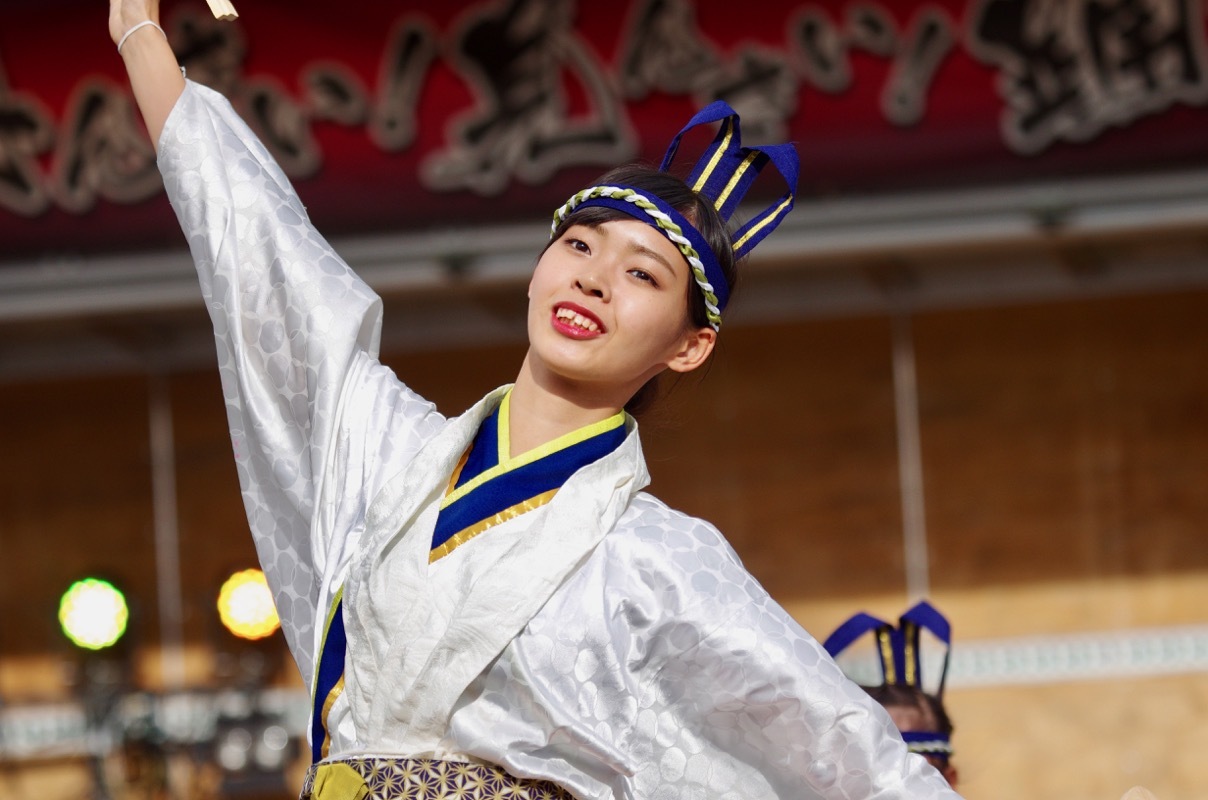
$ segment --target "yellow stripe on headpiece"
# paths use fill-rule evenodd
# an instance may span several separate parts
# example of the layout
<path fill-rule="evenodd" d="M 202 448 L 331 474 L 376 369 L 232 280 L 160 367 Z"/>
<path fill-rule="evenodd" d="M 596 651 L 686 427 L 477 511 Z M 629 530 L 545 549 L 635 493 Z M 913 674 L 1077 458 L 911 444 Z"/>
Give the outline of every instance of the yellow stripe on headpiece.
<path fill-rule="evenodd" d="M 733 136 L 734 126 L 732 118 L 726 118 L 723 123 L 725 132 L 724 136 L 713 150 L 709 161 L 693 187 L 694 191 L 700 193 L 723 155 L 729 149 L 729 144 Z M 722 203 L 719 201 L 715 203 L 715 208 L 721 209 Z"/>
<path fill-rule="evenodd" d="M 904 644 L 905 683 L 912 686 L 919 685 L 918 677 L 915 673 L 915 666 L 916 656 L 914 644 L 918 636 L 916 627 L 910 621 L 902 621 L 901 626 Z"/>
<path fill-rule="evenodd" d="M 882 661 L 884 668 L 884 679 L 887 684 L 893 684 L 897 683 L 896 669 L 889 628 L 883 628 L 876 633 L 880 648 Z"/>
<path fill-rule="evenodd" d="M 733 244 L 733 248 L 737 253 L 747 241 L 774 220 L 786 207 L 792 203 L 793 199 L 791 195 L 783 200 L 775 210 L 764 217 L 759 223 L 755 225 Z"/>
<path fill-rule="evenodd" d="M 753 151 L 742 161 L 725 187 L 716 200 L 715 207 L 719 209 L 723 207 L 732 191 L 737 185 L 746 171 L 760 154 L 758 151 Z"/>

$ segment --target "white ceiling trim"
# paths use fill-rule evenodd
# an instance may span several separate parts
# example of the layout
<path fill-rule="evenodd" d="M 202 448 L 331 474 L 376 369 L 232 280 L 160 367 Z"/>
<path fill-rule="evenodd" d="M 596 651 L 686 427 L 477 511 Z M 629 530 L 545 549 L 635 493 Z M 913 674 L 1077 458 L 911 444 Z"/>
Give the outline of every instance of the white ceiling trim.
<path fill-rule="evenodd" d="M 963 254 L 972 272 L 982 254 L 1005 248 L 1042 248 L 1098 241 L 1179 235 L 1196 236 L 1208 226 L 1208 170 L 1181 173 L 1004 187 L 801 202 L 775 235 L 764 242 L 751 266 L 753 270 L 780 268 L 799 270 L 822 264 L 863 265 L 880 258 L 933 261 L 938 252 L 957 259 Z M 163 252 L 74 258 L 52 257 L 0 264 L 0 323 L 57 317 L 167 310 L 200 303 L 191 261 L 183 247 Z M 332 241 L 338 252 L 379 292 L 386 295 L 423 291 L 452 291 L 469 285 L 526 281 L 547 231 L 544 224 L 455 228 L 434 232 L 371 236 Z"/>

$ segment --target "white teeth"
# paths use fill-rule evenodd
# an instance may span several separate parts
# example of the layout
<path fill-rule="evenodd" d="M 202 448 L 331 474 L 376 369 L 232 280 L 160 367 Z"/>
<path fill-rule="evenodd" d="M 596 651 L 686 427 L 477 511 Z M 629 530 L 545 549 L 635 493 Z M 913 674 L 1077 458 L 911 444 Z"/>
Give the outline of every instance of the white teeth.
<path fill-rule="evenodd" d="M 561 307 L 556 310 L 556 317 L 560 320 L 574 324 L 576 326 L 592 332 L 598 331 L 599 327 L 594 321 L 565 307 Z"/>

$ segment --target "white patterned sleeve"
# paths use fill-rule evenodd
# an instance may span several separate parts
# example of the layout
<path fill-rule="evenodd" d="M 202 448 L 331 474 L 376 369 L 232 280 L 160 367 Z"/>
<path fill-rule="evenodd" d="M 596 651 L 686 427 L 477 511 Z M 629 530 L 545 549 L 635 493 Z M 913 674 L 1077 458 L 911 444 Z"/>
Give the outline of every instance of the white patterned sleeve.
<path fill-rule="evenodd" d="M 380 300 L 314 229 L 305 210 L 278 164 L 220 94 L 190 81 L 168 119 L 159 144 L 159 163 L 169 198 L 186 235 L 215 331 L 221 380 L 243 499 L 259 556 L 271 584 L 287 641 L 308 685 L 311 677 L 319 574 L 332 543 L 320 539 L 331 534 L 313 525 L 321 483 L 334 441 L 337 407 L 349 370 L 366 354 L 376 358 L 381 324 Z"/>
<path fill-rule="evenodd" d="M 719 543 L 714 553 L 691 578 L 704 603 L 672 627 L 671 638 L 690 645 L 664 665 L 658 676 L 659 691 L 674 698 L 686 725 L 701 731 L 701 738 L 739 763 L 754 764 L 777 798 L 824 798 L 828 800 L 907 800 L 960 800 L 943 777 L 921 757 L 910 755 L 887 712 L 845 676 L 823 648 L 779 606 L 729 552 L 729 546 Z"/>

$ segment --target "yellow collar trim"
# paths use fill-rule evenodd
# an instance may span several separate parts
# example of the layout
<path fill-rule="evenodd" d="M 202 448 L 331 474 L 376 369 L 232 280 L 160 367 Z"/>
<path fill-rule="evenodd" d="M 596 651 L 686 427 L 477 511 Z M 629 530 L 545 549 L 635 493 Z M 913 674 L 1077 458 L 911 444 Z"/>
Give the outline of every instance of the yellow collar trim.
<path fill-rule="evenodd" d="M 322 647 L 325 646 L 332 622 L 342 600 L 344 586 L 342 583 L 334 596 L 327 612 L 321 642 L 319 653 L 315 660 L 314 675 L 311 700 L 313 706 L 314 695 L 318 687 L 319 660 L 321 659 L 322 651 Z"/>
<path fill-rule="evenodd" d="M 485 483 L 501 474 L 536 461 L 551 454 L 623 425 L 627 416 L 623 410 L 608 418 L 582 427 L 514 457 L 510 457 L 510 389 L 501 400 L 497 427 L 498 433 L 499 459 L 497 464 L 446 495 L 441 504 L 441 508 L 446 507 Z"/>
<path fill-rule="evenodd" d="M 449 554 L 458 547 L 493 527 L 548 504 L 557 493 L 559 489 L 552 489 L 508 508 L 480 522 L 465 529 L 451 537 L 439 547 L 430 552 L 429 560 L 430 564 Z"/>

